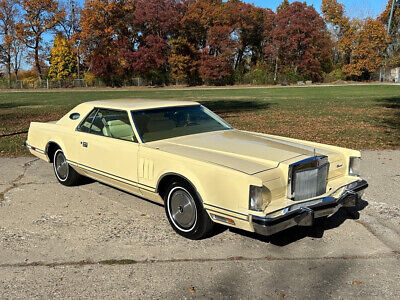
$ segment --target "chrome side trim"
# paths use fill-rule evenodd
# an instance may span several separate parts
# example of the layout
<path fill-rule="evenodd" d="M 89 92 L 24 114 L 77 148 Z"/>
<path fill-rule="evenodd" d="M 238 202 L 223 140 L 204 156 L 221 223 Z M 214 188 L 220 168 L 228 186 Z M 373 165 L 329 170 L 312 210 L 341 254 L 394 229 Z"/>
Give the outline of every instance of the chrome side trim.
<path fill-rule="evenodd" d="M 126 184 L 129 184 L 138 188 L 144 189 L 153 192 L 155 192 L 155 188 L 144 184 L 127 179 L 107 172 L 93 168 L 94 167 L 87 166 L 83 164 L 78 163 L 74 161 L 70 160 L 67 159 L 67 162 L 77 166 L 88 170 L 102 176 L 107 177 L 114 180 L 119 181 Z"/>
<path fill-rule="evenodd" d="M 34 151 L 38 152 L 42 154 L 46 154 L 44 150 L 41 149 L 31 145 L 29 145 L 25 140 L 24 144 L 27 149 L 30 149 Z"/>
<path fill-rule="evenodd" d="M 208 212 L 212 212 L 213 213 L 218 214 L 229 217 L 234 219 L 238 219 L 244 221 L 249 221 L 248 215 L 246 218 L 244 218 L 238 217 L 230 214 L 224 213 L 226 212 L 217 211 L 212 209 L 206 208 L 207 213 Z"/>
<path fill-rule="evenodd" d="M 243 213 L 238 212 L 224 208 L 214 205 L 206 203 L 202 203 L 205 205 L 213 207 L 219 209 L 233 213 L 244 216 L 248 217 L 248 215 Z"/>

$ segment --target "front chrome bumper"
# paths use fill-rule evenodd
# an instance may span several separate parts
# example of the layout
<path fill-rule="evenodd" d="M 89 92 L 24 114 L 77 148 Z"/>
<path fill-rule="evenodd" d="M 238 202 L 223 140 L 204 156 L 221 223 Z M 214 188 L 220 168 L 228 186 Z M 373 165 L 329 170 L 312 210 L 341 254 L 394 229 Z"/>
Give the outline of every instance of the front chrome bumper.
<path fill-rule="evenodd" d="M 356 206 L 361 197 L 360 195 L 364 189 L 368 188 L 368 183 L 364 180 L 356 181 L 344 188 L 343 194 L 336 198 L 331 196 L 323 198 L 315 199 L 311 201 L 292 205 L 287 207 L 283 210 L 282 214 L 276 217 L 267 217 L 252 216 L 252 224 L 256 233 L 268 236 L 297 225 L 302 226 L 312 226 L 315 218 L 327 216 L 334 214 L 340 207 L 352 207 Z"/>

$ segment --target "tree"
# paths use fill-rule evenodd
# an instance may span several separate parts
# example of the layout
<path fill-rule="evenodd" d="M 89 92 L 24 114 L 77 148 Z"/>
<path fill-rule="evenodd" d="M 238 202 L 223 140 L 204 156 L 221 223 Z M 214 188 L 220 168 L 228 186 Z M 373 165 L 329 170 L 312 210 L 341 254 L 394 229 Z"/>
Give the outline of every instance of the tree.
<path fill-rule="evenodd" d="M 200 61 L 200 65 L 199 69 L 200 75 L 205 81 L 215 84 L 227 84 L 230 80 L 229 76 L 232 75 L 234 59 L 234 55 L 237 44 L 231 37 L 233 30 L 232 26 L 223 25 L 225 26 L 217 25 L 210 28 L 208 34 L 209 36 L 206 47 L 202 49 L 202 53 Z"/>
<path fill-rule="evenodd" d="M 321 10 L 326 21 L 334 25 L 339 32 L 339 34 L 344 32 L 347 28 L 349 24 L 350 19 L 349 18 L 345 16 L 345 12 L 344 5 L 340 3 L 337 2 L 337 0 L 322 0 Z"/>
<path fill-rule="evenodd" d="M 64 11 L 59 8 L 58 0 L 22 0 L 22 5 L 24 12 L 24 25 L 22 28 L 21 36 L 23 36 L 26 46 L 33 51 L 34 65 L 40 79 L 42 76 L 41 53 L 42 50 L 43 34 L 53 29 L 64 15 Z"/>
<path fill-rule="evenodd" d="M 344 5 L 336 1 L 338 0 L 323 0 L 322 3 L 321 8 L 325 21 L 333 26 L 332 31 L 335 38 L 337 49 L 333 49 L 337 52 L 335 56 L 336 58 L 336 62 L 341 64 L 341 65 L 349 63 L 351 54 L 351 46 L 355 32 L 359 29 L 359 22 L 356 20 L 350 20 L 350 17 L 345 16 L 345 12 Z"/>
<path fill-rule="evenodd" d="M 73 36 L 80 32 L 81 32 L 80 18 L 82 9 L 79 4 L 79 3 L 73 0 L 68 0 L 67 3 L 61 3 L 60 5 L 64 12 L 64 14 L 58 22 L 59 28 L 60 26 L 61 31 L 65 36 L 67 40 L 72 40 Z"/>
<path fill-rule="evenodd" d="M 324 21 L 315 10 L 312 6 L 308 6 L 304 3 L 294 2 L 284 9 L 279 11 L 276 16 L 276 24 L 272 33 L 274 41 L 274 48 L 268 50 L 271 55 L 275 55 L 280 62 L 283 70 L 290 70 L 296 74 L 301 75 L 309 79 L 317 81 L 322 79 L 322 73 L 325 67 L 329 66 L 329 62 L 331 58 L 331 40 Z"/>
<path fill-rule="evenodd" d="M 361 29 L 355 33 L 353 43 L 350 62 L 343 66 L 343 71 L 349 76 L 355 76 L 361 79 L 369 79 L 371 73 L 377 70 L 381 65 L 384 57 L 383 55 L 386 48 L 388 40 L 387 40 L 385 27 L 379 19 L 368 18 L 365 21 Z"/>
<path fill-rule="evenodd" d="M 11 64 L 13 69 L 14 75 L 16 80 L 18 80 L 18 76 L 22 61 L 26 52 L 26 47 L 24 43 L 23 39 L 19 33 L 20 32 L 19 28 L 23 27 L 22 23 L 18 23 L 16 27 L 16 37 L 12 39 L 11 46 L 12 60 Z"/>
<path fill-rule="evenodd" d="M 181 81 L 186 81 L 189 85 L 193 85 L 198 83 L 198 63 L 199 51 L 197 51 L 193 45 L 188 42 L 184 37 L 178 37 L 170 40 L 169 43 L 171 50 L 170 55 L 168 60 L 171 70 L 171 74 L 174 79 Z"/>
<path fill-rule="evenodd" d="M 17 48 L 15 48 L 18 44 L 19 39 L 17 35 L 17 28 L 18 18 L 20 17 L 18 7 L 18 0 L 0 0 L 0 35 L 2 38 L 3 42 L 1 43 L 2 53 L 1 57 L 6 67 L 6 71 L 8 80 L 11 81 L 11 76 L 14 56 L 17 55 L 17 59 L 19 58 L 18 53 L 16 53 Z"/>
<path fill-rule="evenodd" d="M 134 24 L 133 16 L 134 10 L 134 6 L 132 0 L 117 0 L 113 1 L 103 0 L 86 0 L 81 15 L 81 31 L 78 35 L 85 57 L 85 62 L 89 70 L 102 79 L 106 84 L 114 86 L 121 85 L 124 80 L 133 74 L 133 55 L 135 46 L 138 42 L 138 31 Z"/>
<path fill-rule="evenodd" d="M 199 75 L 205 81 L 215 84 L 223 84 L 230 81 L 234 66 L 235 58 L 238 47 L 238 19 L 240 8 L 242 3 L 238 1 L 229 1 L 225 3 L 220 0 L 199 0 L 191 3 L 182 19 L 183 35 L 189 43 L 193 45 L 201 54 L 199 57 Z"/>
<path fill-rule="evenodd" d="M 81 62 L 80 55 L 81 55 L 80 50 L 80 43 L 79 34 L 81 31 L 80 18 L 82 9 L 78 2 L 72 0 L 68 0 L 68 2 L 62 6 L 65 12 L 64 16 L 58 23 L 59 27 L 61 28 L 61 32 L 65 35 L 66 39 L 70 41 L 73 46 L 75 51 L 76 61 L 76 67 L 78 80 L 80 77 L 80 60 Z"/>
<path fill-rule="evenodd" d="M 53 47 L 51 51 L 50 58 L 50 66 L 48 76 L 54 79 L 64 79 L 70 77 L 75 72 L 77 63 L 76 65 L 75 55 L 71 45 L 71 41 L 67 40 L 65 36 L 60 33 L 56 36 L 54 42 Z"/>
<path fill-rule="evenodd" d="M 400 9 L 396 9 L 392 17 L 391 28 L 387 28 L 389 35 L 389 42 L 388 40 L 389 45 L 387 50 L 387 54 L 384 64 L 393 67 L 397 67 L 400 63 L 400 32 L 398 29 L 400 26 Z M 389 0 L 384 10 L 379 17 L 382 23 L 387 26 L 389 19 L 393 0 Z"/>
<path fill-rule="evenodd" d="M 141 33 L 139 40 L 139 46 L 137 50 L 134 54 L 134 61 L 133 65 L 135 70 L 141 73 L 149 79 L 159 84 L 167 82 L 168 64 L 168 53 L 169 47 L 168 42 L 171 37 L 175 37 L 180 27 L 181 11 L 183 7 L 180 1 L 176 0 L 137 0 L 135 4 L 135 8 L 133 16 L 135 25 Z"/>
<path fill-rule="evenodd" d="M 290 4 L 288 0 L 283 0 L 279 6 L 278 6 L 276 10 L 277 12 L 278 13 L 282 11 L 290 6 Z"/>
<path fill-rule="evenodd" d="M 165 40 L 158 36 L 148 35 L 142 42 L 138 49 L 133 55 L 133 66 L 135 71 L 142 75 L 156 84 L 161 84 L 167 81 L 166 75 L 167 61 L 167 53 L 169 48 Z"/>
<path fill-rule="evenodd" d="M 128 40 L 120 38 L 120 39 L 111 42 L 109 46 L 101 49 L 96 49 L 94 54 L 91 57 L 92 73 L 102 79 L 108 86 L 121 86 L 125 80 L 129 78 L 133 73 L 133 56 L 134 52 L 131 50 L 131 46 Z"/>
<path fill-rule="evenodd" d="M 344 15 L 344 6 L 335 0 L 323 0 L 322 5 L 322 10 L 325 20 L 333 25 L 337 36 L 338 51 L 341 58 L 340 62 L 346 75 L 355 79 L 369 79 L 372 72 L 379 68 L 382 64 L 388 41 L 386 37 L 386 32 L 382 20 L 387 20 L 389 11 L 388 6 L 379 18 L 375 19 L 369 18 L 365 20 L 351 19 Z M 390 0 L 388 5 L 391 5 Z"/>
<path fill-rule="evenodd" d="M 239 2 L 237 5 L 237 20 L 235 26 L 235 34 L 237 37 L 237 46 L 235 64 L 234 68 L 236 70 L 240 69 L 244 71 L 248 62 L 250 68 L 259 62 L 264 60 L 264 42 L 267 37 L 263 34 L 271 31 L 273 27 L 274 17 L 275 14 L 269 9 L 259 8 L 252 5 Z M 245 57 L 250 57 L 250 62 L 246 61 Z"/>
<path fill-rule="evenodd" d="M 190 43 L 196 47 L 196 49 L 202 49 L 206 47 L 207 41 L 207 36 L 209 28 L 217 24 L 221 23 L 218 19 L 223 15 L 222 4 L 222 0 L 198 0 L 190 2 L 190 3 L 181 21 L 183 29 L 183 35 L 187 40 Z"/>

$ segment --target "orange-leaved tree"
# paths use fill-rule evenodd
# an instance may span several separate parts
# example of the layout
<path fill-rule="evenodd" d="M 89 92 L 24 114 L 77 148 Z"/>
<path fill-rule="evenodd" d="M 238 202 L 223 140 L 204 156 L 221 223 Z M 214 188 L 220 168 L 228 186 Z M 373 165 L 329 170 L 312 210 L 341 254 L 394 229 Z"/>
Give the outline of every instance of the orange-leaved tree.
<path fill-rule="evenodd" d="M 355 18 L 351 19 L 345 16 L 343 4 L 338 3 L 337 0 L 323 0 L 321 9 L 323 13 L 325 20 L 329 23 L 333 25 L 333 31 L 337 34 L 338 55 L 340 58 L 338 62 L 347 76 L 356 79 L 369 79 L 372 72 L 376 71 L 382 64 L 384 57 L 384 53 L 387 47 L 388 40 L 386 36 L 386 30 L 381 17 L 375 19 L 371 18 L 360 20 Z"/>
<path fill-rule="evenodd" d="M 322 0 L 321 8 L 325 21 L 333 26 L 332 31 L 334 35 L 337 48 L 337 54 L 335 55 L 336 59 L 336 63 L 344 64 L 349 63 L 350 59 L 353 39 L 355 32 L 358 30 L 359 26 L 358 22 L 355 20 L 350 20 L 350 18 L 345 15 L 345 9 L 343 4 L 337 2 L 337 0 Z"/>
<path fill-rule="evenodd" d="M 137 29 L 133 25 L 134 21 L 133 17 L 134 7 L 133 0 L 116 0 L 112 1 L 104 0 L 87 0 L 81 13 L 81 30 L 79 37 L 83 50 L 86 55 L 85 59 L 89 71 L 99 77 L 108 85 L 121 85 L 123 80 L 133 72 L 132 66 L 133 52 L 134 46 L 138 41 L 138 34 Z"/>
<path fill-rule="evenodd" d="M 370 74 L 377 70 L 381 66 L 384 56 L 384 52 L 386 49 L 388 40 L 386 34 L 386 30 L 382 22 L 378 19 L 367 18 L 362 25 L 362 28 L 355 33 L 353 39 L 351 57 L 349 63 L 343 66 L 343 71 L 349 76 L 355 76 L 361 79 L 370 79 Z"/>

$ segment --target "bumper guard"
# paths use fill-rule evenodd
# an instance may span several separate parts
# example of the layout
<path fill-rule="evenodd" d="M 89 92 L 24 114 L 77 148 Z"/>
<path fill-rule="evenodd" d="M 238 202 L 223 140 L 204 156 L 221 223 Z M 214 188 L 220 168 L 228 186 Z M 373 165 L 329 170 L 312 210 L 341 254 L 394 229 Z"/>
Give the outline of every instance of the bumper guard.
<path fill-rule="evenodd" d="M 367 188 L 368 184 L 365 180 L 361 180 L 352 183 L 346 186 L 340 197 L 336 198 L 331 196 L 323 198 L 315 199 L 310 201 L 292 205 L 285 208 L 280 216 L 274 217 L 266 217 L 252 216 L 252 224 L 256 233 L 268 236 L 294 226 L 312 226 L 315 218 L 318 218 L 331 215 L 333 214 L 342 207 L 355 207 L 361 198 L 363 190 Z"/>

